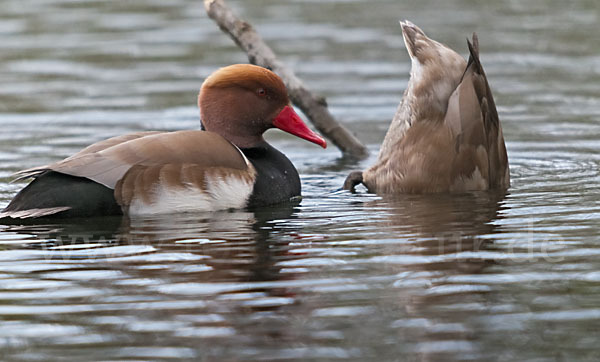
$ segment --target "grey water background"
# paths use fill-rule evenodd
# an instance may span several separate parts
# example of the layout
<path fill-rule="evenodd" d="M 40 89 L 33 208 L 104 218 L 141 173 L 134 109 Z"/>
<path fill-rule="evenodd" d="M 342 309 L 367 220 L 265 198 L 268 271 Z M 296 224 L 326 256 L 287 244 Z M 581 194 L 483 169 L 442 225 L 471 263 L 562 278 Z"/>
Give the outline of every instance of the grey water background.
<path fill-rule="evenodd" d="M 269 131 L 268 139 L 294 162 L 302 177 L 304 199 L 300 203 L 261 210 L 177 215 L 135 219 L 107 218 L 63 225 L 0 226 L 0 360 L 284 360 L 467 360 L 594 361 L 599 359 L 600 291 L 600 141 L 600 6 L 597 1 L 498 1 L 450 0 L 364 1 L 255 0 L 228 2 L 240 14 L 251 21 L 274 49 L 314 91 L 327 97 L 331 111 L 369 145 L 372 157 L 356 164 L 343 159 L 333 146 L 325 150 L 277 131 Z M 0 207 L 25 184 L 9 182 L 14 171 L 61 159 L 98 140 L 132 131 L 193 129 L 199 126 L 196 94 L 204 78 L 218 67 L 248 60 L 205 14 L 201 1 L 167 0 L 92 1 L 54 0 L 2 0 L 0 10 Z M 381 198 L 361 191 L 356 196 L 339 190 L 347 172 L 371 165 L 407 82 L 410 65 L 397 20 L 410 18 L 432 37 L 467 55 L 466 37 L 476 30 L 480 36 L 482 59 L 496 98 L 511 163 L 512 186 L 505 196 L 488 193 Z"/>

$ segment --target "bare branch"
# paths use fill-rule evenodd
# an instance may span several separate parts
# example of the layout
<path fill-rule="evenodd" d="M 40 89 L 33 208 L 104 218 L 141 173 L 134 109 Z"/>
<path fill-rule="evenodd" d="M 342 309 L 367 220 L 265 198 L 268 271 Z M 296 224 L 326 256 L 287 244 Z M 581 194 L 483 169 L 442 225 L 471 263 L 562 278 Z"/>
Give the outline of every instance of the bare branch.
<path fill-rule="evenodd" d="M 362 159 L 368 155 L 368 149 L 347 129 L 333 118 L 327 107 L 326 100 L 322 97 L 315 96 L 290 69 L 283 62 L 278 59 L 273 51 L 262 39 L 253 26 L 237 17 L 227 5 L 224 0 L 203 0 L 208 16 L 215 21 L 223 32 L 228 33 L 238 46 L 247 53 L 250 63 L 270 68 L 280 76 L 286 85 L 290 97 L 293 103 L 303 111 L 320 133 L 328 138 L 341 150 L 344 155 Z"/>

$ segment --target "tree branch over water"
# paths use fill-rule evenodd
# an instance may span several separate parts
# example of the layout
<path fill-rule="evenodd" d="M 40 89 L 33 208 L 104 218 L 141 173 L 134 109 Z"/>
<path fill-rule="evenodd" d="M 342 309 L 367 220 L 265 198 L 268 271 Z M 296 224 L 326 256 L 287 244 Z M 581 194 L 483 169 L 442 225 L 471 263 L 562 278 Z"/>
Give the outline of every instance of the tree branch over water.
<path fill-rule="evenodd" d="M 282 61 L 278 59 L 273 51 L 263 40 L 251 24 L 238 18 L 227 5 L 224 0 L 204 0 L 205 9 L 210 18 L 216 22 L 222 31 L 230 35 L 238 46 L 247 53 L 250 63 L 270 68 L 280 76 L 286 85 L 290 97 L 293 103 L 303 111 L 320 133 L 328 138 L 341 150 L 344 155 L 362 159 L 368 155 L 368 149 L 346 128 L 335 119 L 328 110 L 325 98 L 314 95 L 291 70 Z"/>

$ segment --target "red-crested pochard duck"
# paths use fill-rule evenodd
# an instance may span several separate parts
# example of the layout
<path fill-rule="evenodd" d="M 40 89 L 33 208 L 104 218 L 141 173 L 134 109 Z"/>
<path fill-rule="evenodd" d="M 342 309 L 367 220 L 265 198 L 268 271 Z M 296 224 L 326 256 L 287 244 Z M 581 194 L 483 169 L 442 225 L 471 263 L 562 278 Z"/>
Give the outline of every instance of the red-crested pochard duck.
<path fill-rule="evenodd" d="M 98 142 L 61 161 L 17 173 L 19 179 L 33 177 L 33 181 L 18 193 L 0 214 L 2 218 L 73 217 L 118 214 L 140 215 L 186 211 L 210 211 L 224 209 L 252 207 L 282 202 L 301 195 L 300 179 L 296 169 L 287 157 L 263 140 L 263 134 L 267 129 L 275 127 L 324 147 L 326 143 L 324 139 L 309 129 L 291 107 L 284 83 L 276 74 L 264 68 L 246 64 L 238 64 L 219 69 L 207 78 L 203 84 L 198 98 L 203 130 L 167 132 L 143 132 L 124 135 Z"/>
<path fill-rule="evenodd" d="M 472 43 L 467 41 L 470 53 L 468 63 L 464 58 L 448 47 L 427 37 L 423 31 L 409 21 L 401 22 L 404 41 L 412 63 L 409 83 L 383 142 L 376 164 L 363 172 L 355 171 L 349 175 L 344 184 L 344 189 L 353 190 L 358 183 L 363 183 L 370 192 L 382 194 L 458 192 L 508 188 L 510 182 L 508 160 L 502 130 L 492 94 L 479 59 L 479 46 L 477 37 L 474 33 Z"/>

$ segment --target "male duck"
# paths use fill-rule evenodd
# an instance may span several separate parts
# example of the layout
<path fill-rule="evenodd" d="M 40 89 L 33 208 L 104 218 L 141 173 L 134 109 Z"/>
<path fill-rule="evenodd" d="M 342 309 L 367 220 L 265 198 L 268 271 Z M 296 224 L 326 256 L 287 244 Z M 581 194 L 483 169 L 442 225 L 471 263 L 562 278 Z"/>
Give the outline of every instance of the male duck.
<path fill-rule="evenodd" d="M 210 211 L 222 209 L 252 207 L 278 203 L 300 195 L 301 191 L 300 180 L 296 169 L 287 157 L 263 140 L 263 132 L 270 128 L 276 127 L 326 148 L 326 141 L 308 128 L 290 106 L 286 89 L 281 79 L 271 71 L 254 65 L 240 64 L 219 69 L 207 78 L 203 84 L 198 99 L 204 130 L 165 132 L 141 132 L 119 136 L 96 143 L 61 161 L 19 172 L 18 179 L 33 177 L 33 181 L 18 193 L 10 203 L 0 214 L 0 218 L 67 217 L 120 214 L 152 214 L 185 211 Z"/>

